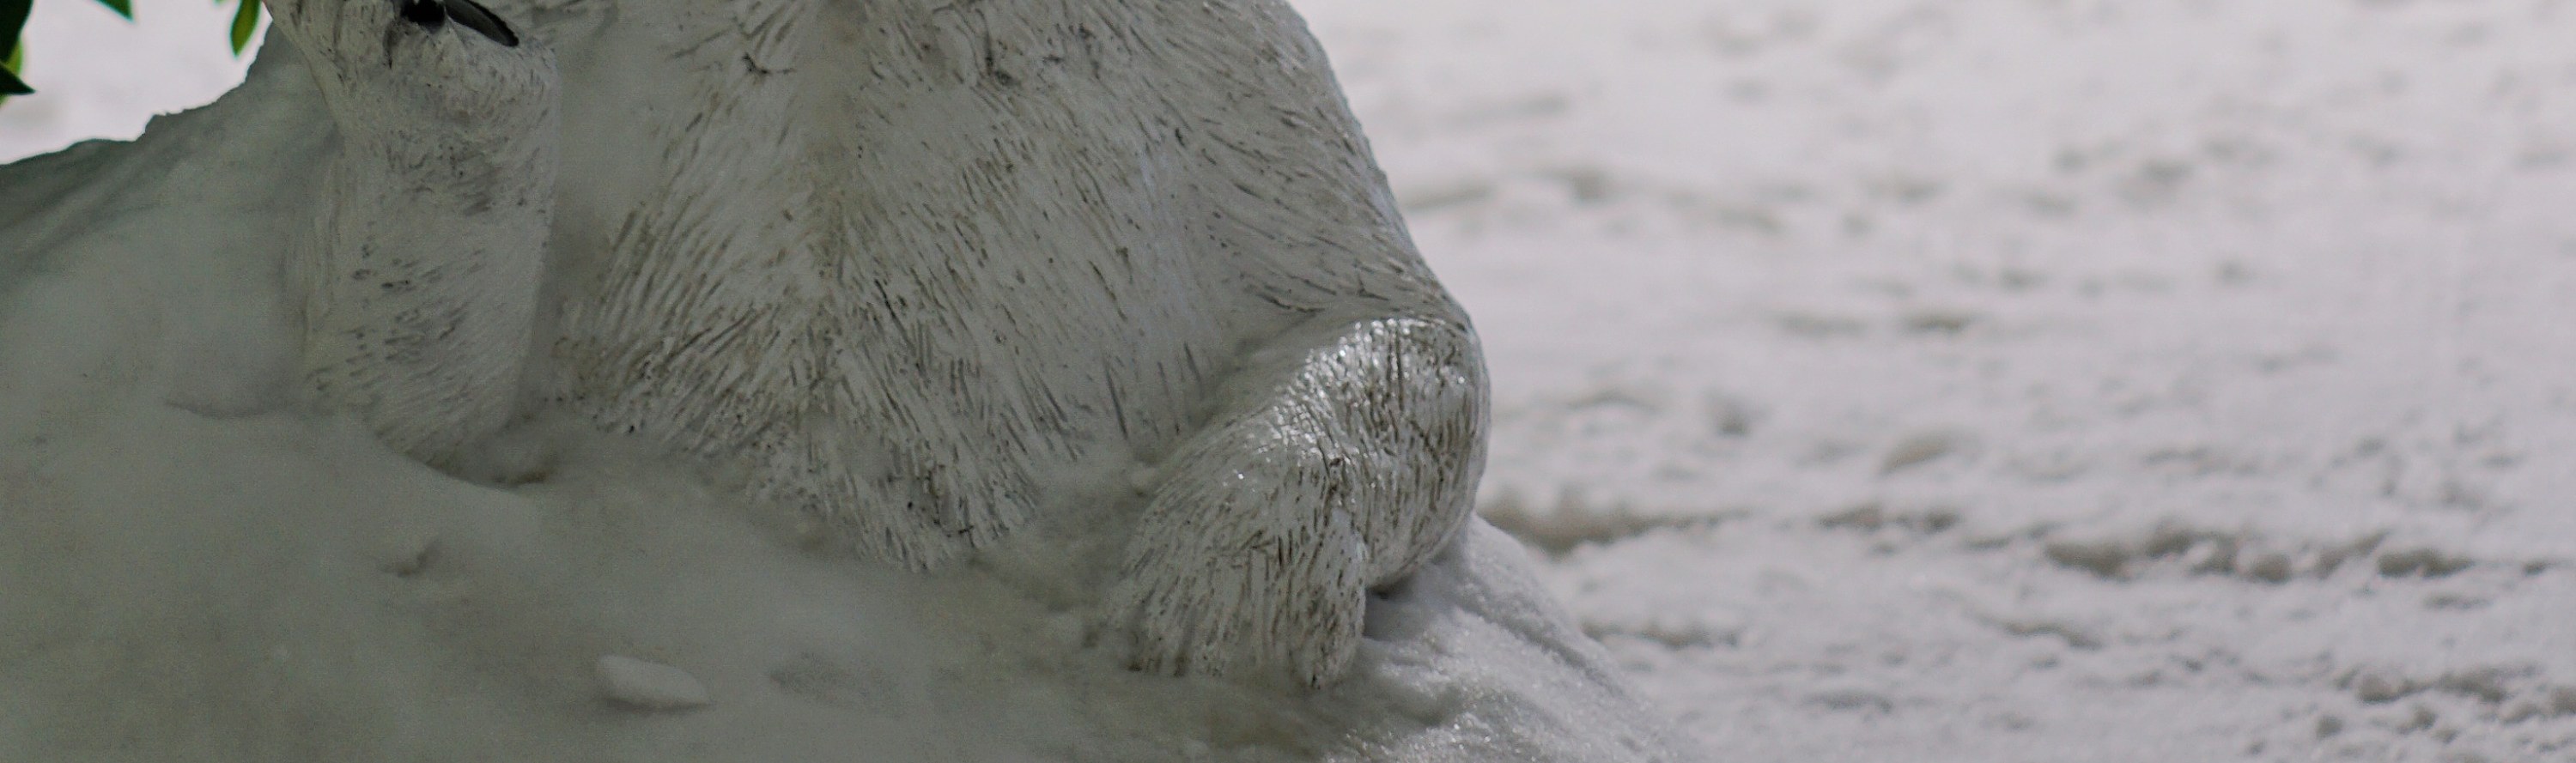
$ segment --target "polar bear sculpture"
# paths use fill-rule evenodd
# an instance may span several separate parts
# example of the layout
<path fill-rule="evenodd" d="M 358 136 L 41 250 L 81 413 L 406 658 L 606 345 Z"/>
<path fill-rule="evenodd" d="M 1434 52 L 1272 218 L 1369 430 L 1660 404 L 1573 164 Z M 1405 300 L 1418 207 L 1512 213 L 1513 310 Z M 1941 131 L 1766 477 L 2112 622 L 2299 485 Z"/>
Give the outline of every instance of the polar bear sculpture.
<path fill-rule="evenodd" d="M 0 592 L 0 760 L 987 760 L 1696 761 L 1534 578 L 1516 541 L 1464 514 L 1480 455 L 1484 392 L 1472 333 L 1416 260 L 1310 41 L 1271 0 L 905 3 L 888 0 L 512 0 L 279 0 L 279 22 L 245 83 L 210 106 L 155 119 L 145 133 L 0 166 Z M 647 661 L 698 679 L 684 709 L 597 683 L 609 656 Z M 782 546 L 782 539 L 927 569 L 920 575 Z M 1133 666 L 1229 678 L 1138 676 Z"/>
<path fill-rule="evenodd" d="M 1279 1 L 747 0 L 610 4 L 570 0 L 498 7 L 529 45 L 450 23 L 431 0 L 296 0 L 274 4 L 286 37 L 306 55 L 339 130 L 311 238 L 293 265 L 306 298 L 306 374 L 326 404 L 355 412 L 398 450 L 447 465 L 518 415 L 554 407 L 724 465 L 765 501 L 796 512 L 812 541 L 924 570 L 950 564 L 1040 522 L 1117 527 L 1123 549 L 1099 573 L 1106 619 L 1147 669 L 1332 680 L 1357 647 L 1367 591 L 1398 582 L 1446 546 L 1466 518 L 1482 459 L 1486 381 L 1470 324 L 1421 262 L 1315 43 Z"/>

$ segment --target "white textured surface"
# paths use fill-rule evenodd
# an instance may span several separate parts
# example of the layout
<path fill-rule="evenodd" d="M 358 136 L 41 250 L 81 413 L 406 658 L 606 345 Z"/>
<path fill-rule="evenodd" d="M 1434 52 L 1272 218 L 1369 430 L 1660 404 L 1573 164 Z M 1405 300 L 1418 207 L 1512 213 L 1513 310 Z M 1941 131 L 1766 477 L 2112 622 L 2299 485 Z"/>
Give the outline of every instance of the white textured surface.
<path fill-rule="evenodd" d="M 1614 539 L 1569 551 L 1540 571 L 1651 693 L 1731 761 L 2576 760 L 2576 569 L 2569 565 L 2576 278 L 2576 60 L 2576 5 L 2558 0 L 2196 2 L 1628 2 L 1306 0 L 1428 256 L 1476 317 L 1496 374 L 1499 431 L 1486 500 L 1541 536 Z M 2436 578 L 2408 570 L 2421 549 L 2471 566 Z"/>
<path fill-rule="evenodd" d="M 552 48 L 506 47 L 447 23 L 427 24 L 372 0 L 279 3 L 286 40 L 237 97 L 142 141 L 181 174 L 226 154 L 185 145 L 247 110 L 310 107 L 299 86 L 314 80 L 329 111 L 300 134 L 336 127 L 322 189 L 308 201 L 243 210 L 320 233 L 288 263 L 290 298 L 303 302 L 305 368 L 324 409 L 351 411 L 397 450 L 445 468 L 476 460 L 463 451 L 522 416 L 564 410 L 731 471 L 813 546 L 927 571 L 1048 525 L 1073 542 L 1117 547 L 1114 570 L 1083 555 L 1059 561 L 1110 594 L 1102 616 L 1144 669 L 1333 681 L 1355 655 L 1366 592 L 1392 584 L 1440 550 L 1469 514 L 1486 419 L 1482 360 L 1456 306 L 1425 273 L 1314 44 L 1284 7 L 1267 0 L 1204 4 L 1180 15 L 1143 2 L 953 9 L 759 0 L 704 6 L 502 5 Z M 309 174 L 284 166 L 234 170 L 239 186 L 298 186 Z M 159 187 L 103 172 L 94 194 L 147 195 Z M 1157 477 L 1141 494 L 1099 483 L 1142 464 Z M 89 225 L 159 226 L 143 214 Z"/>
<path fill-rule="evenodd" d="M 1721 754 L 1748 761 L 2576 760 L 2576 715 L 2548 708 L 2576 679 L 2576 221 L 2576 4 L 2551 0 L 2204 2 L 1550 2 L 1539 0 L 1306 1 L 1303 6 L 1329 47 L 1433 266 L 1479 321 L 1498 389 L 1495 452 L 1483 498 L 1488 515 L 1571 546 L 1541 573 L 1656 697 Z"/>
<path fill-rule="evenodd" d="M 288 217 L 309 217 L 315 233 L 295 244 L 284 266 L 291 304 L 301 316 L 303 380 L 315 390 L 319 407 L 348 412 L 366 422 L 395 450 L 443 467 L 460 463 L 464 450 L 516 419 L 532 346 L 560 162 L 559 79 L 554 52 L 540 46 L 502 46 L 459 25 L 430 27 L 400 19 L 394 3 L 313 1 L 281 5 L 281 32 L 315 74 L 263 66 L 264 76 L 316 83 L 335 130 L 333 154 L 319 175 L 318 204 L 285 206 Z M 301 181 L 310 176 L 287 172 L 266 175 L 274 183 Z"/>

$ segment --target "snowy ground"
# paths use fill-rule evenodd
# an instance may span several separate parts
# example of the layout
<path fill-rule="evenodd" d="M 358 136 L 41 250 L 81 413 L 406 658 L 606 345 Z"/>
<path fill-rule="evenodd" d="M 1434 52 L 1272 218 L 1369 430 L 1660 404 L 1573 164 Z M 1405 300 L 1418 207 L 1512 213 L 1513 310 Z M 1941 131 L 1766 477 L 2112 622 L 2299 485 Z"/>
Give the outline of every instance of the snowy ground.
<path fill-rule="evenodd" d="M 1502 396 L 1486 510 L 1556 550 L 1549 580 L 1645 685 L 1714 748 L 1740 760 L 2576 760 L 2576 213 L 2576 2 L 1735 1 L 1595 4 L 1483 0 L 1308 0 L 1427 254 L 1481 322 Z"/>
<path fill-rule="evenodd" d="M 2576 761 L 2576 43 L 2576 3 L 2563 0 L 1933 0 L 1548 2 L 1544 0 L 1305 0 L 1434 266 L 1480 321 L 1501 397 L 1486 512 L 1546 552 L 1545 578 L 1655 698 L 1727 761 Z M 40 111 L 35 98 L 0 108 L 0 157 L 51 147 L 73 133 L 132 134 L 140 120 L 67 99 Z M 40 2 L 30 81 L 72 100 L 93 89 L 44 79 L 46 15 L 96 9 Z M 212 15 L 177 40 L 223 52 Z M 108 25 L 91 48 L 135 43 Z"/>

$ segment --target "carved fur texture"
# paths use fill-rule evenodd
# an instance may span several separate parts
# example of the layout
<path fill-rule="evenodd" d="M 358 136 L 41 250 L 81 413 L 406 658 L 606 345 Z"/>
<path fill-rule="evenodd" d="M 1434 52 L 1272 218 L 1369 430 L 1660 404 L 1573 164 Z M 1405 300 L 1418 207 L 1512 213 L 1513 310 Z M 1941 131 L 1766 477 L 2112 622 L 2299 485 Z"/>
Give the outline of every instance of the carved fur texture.
<path fill-rule="evenodd" d="M 1356 648 L 1366 590 L 1395 583 L 1447 545 L 1466 516 L 1483 457 L 1486 381 L 1472 328 L 1419 259 L 1319 50 L 1292 12 L 1275 0 L 761 0 L 494 4 L 523 40 L 510 50 L 455 28 L 412 42 L 384 0 L 306 0 L 278 10 L 324 82 L 343 135 L 315 278 L 310 365 L 326 401 L 356 409 L 400 448 L 429 459 L 500 425 L 489 399 L 519 412 L 552 405 L 739 471 L 759 500 L 801 517 L 816 542 L 925 570 L 965 558 L 1045 519 L 1091 520 L 1120 539 L 1098 618 L 1143 668 L 1330 681 Z M 531 105 L 560 93 L 562 183 L 551 185 L 553 110 Z M 478 108 L 380 107 L 362 99 L 437 106 L 491 90 Z M 530 52 L 552 47 L 563 57 L 559 90 Z M 1128 474 L 1150 474 L 1130 493 L 1098 488 Z M 524 375 L 514 373 L 531 330 L 540 349 Z M 555 185 L 555 207 L 525 203 Z"/>
<path fill-rule="evenodd" d="M 552 55 L 544 50 L 501 47 L 469 32 L 421 25 L 402 17 L 395 2 L 273 2 L 283 33 L 308 56 L 338 130 L 336 155 L 326 158 L 321 216 L 290 265 L 304 301 L 304 373 L 324 403 L 359 414 L 395 449 L 436 464 L 451 463 L 462 448 L 512 420 L 525 367 L 546 239 L 550 235 L 558 141 L 557 76 Z M 281 161 L 310 161 L 315 157 L 277 157 Z"/>

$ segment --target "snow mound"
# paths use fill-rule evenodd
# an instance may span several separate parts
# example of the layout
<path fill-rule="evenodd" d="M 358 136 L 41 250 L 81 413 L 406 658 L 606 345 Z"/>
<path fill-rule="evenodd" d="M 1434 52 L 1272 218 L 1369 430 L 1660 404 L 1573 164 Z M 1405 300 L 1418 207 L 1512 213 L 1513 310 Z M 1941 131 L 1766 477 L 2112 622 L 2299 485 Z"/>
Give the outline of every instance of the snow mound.
<path fill-rule="evenodd" d="M 569 426 L 538 427 L 562 449 L 545 480 L 507 487 L 464 483 L 391 454 L 353 423 L 278 413 L 211 418 L 111 384 L 80 410 L 5 432 L 0 504 L 0 726 L 0 759 L 25 760 L 1316 760 L 1655 760 L 1666 742 L 1634 732 L 1636 706 L 1595 647 L 1545 601 L 1512 540 L 1482 525 L 1416 581 L 1374 605 L 1362 665 L 1353 678 L 1323 693 L 1132 673 L 1089 645 L 1087 618 L 987 567 L 928 577 L 805 553 L 786 545 L 692 470 Z"/>

